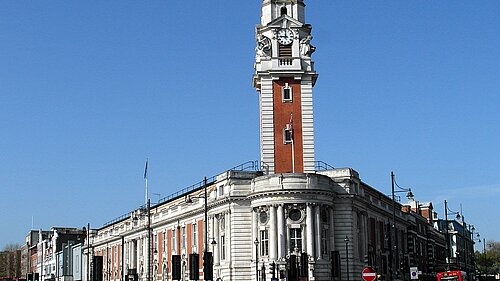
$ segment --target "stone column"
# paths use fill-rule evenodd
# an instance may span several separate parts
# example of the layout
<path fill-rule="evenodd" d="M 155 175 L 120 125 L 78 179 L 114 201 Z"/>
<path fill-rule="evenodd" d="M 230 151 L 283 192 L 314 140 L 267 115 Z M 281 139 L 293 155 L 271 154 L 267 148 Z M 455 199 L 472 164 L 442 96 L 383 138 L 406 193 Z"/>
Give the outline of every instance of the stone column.
<path fill-rule="evenodd" d="M 335 238 L 334 221 L 334 212 L 333 207 L 331 207 L 329 208 L 330 228 L 330 251 L 335 250 Z"/>
<path fill-rule="evenodd" d="M 138 273 L 139 267 L 139 261 L 138 257 L 139 245 L 140 244 L 138 239 L 134 239 L 136 240 L 133 240 L 133 245 L 132 243 L 133 251 L 133 266 L 137 271 Z"/>
<path fill-rule="evenodd" d="M 252 222 L 252 239 L 251 243 L 252 243 L 253 260 L 255 261 L 257 253 L 255 251 L 254 242 L 255 240 L 259 240 L 258 235 L 258 230 L 259 226 L 258 221 L 258 209 L 254 209 L 253 211 Z"/>
<path fill-rule="evenodd" d="M 272 205 L 269 207 L 269 211 L 270 217 L 269 224 L 270 228 L 269 229 L 270 233 L 269 234 L 269 247 L 270 245 L 269 254 L 269 259 L 272 260 L 276 260 L 277 256 L 277 246 L 278 242 L 277 237 L 277 232 L 276 211 L 276 206 Z"/>
<path fill-rule="evenodd" d="M 313 215 L 313 208 L 312 204 L 307 204 L 306 211 L 306 238 L 305 236 L 306 242 L 306 250 L 307 254 L 313 256 L 314 254 L 314 227 L 313 222 L 314 224 Z"/>
<path fill-rule="evenodd" d="M 214 216 L 213 218 L 214 234 L 213 239 L 218 243 L 214 245 L 214 265 L 219 265 L 220 261 L 219 251 L 220 247 L 220 242 L 219 227 L 219 223 L 218 218 Z M 214 240 L 210 239 L 208 240 L 212 241 Z"/>
<path fill-rule="evenodd" d="M 225 213 L 225 228 L 226 248 L 225 253 L 226 261 L 229 262 L 231 261 L 231 241 L 230 237 L 231 237 L 230 218 L 230 213 L 229 211 Z"/>
<path fill-rule="evenodd" d="M 320 207 L 318 203 L 315 208 L 315 220 L 316 244 L 316 259 L 322 259 L 321 250 L 322 242 L 321 237 L 322 231 L 322 224 L 320 214 Z"/>
<path fill-rule="evenodd" d="M 277 208 L 277 222 L 278 230 L 277 228 L 278 234 L 278 248 L 277 246 L 278 252 L 278 259 L 283 259 L 286 255 L 285 251 L 286 247 L 285 242 L 286 241 L 285 236 L 285 229 L 284 218 L 283 205 L 279 204 Z"/>
<path fill-rule="evenodd" d="M 359 250 L 358 252 L 359 246 L 359 222 L 358 218 L 359 214 L 359 210 L 357 210 L 355 209 L 353 213 L 353 222 L 352 220 L 353 228 L 352 238 L 350 242 L 350 243 L 352 246 L 352 254 L 350 249 L 350 254 L 354 257 L 355 256 L 359 256 Z"/>

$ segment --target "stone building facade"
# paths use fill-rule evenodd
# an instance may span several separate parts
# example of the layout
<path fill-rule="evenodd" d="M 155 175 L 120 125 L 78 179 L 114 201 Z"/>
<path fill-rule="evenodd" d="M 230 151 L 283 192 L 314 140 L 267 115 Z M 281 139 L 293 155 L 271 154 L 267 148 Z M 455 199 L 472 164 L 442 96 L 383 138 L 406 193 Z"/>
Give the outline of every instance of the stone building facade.
<path fill-rule="evenodd" d="M 358 173 L 350 168 L 334 168 L 314 159 L 313 89 L 318 77 L 311 57 L 316 48 L 311 44 L 313 27 L 305 22 L 305 4 L 303 0 L 262 0 L 261 23 L 256 26 L 256 54 L 254 67 L 253 84 L 259 94 L 261 159 L 217 175 L 163 199 L 152 207 L 148 204 L 108 223 L 90 234 L 84 249 L 84 264 L 88 264 L 86 274 L 88 278 L 96 281 L 153 280 L 189 280 L 195 270 L 202 280 L 208 280 L 206 268 L 213 266 L 213 280 L 226 281 L 314 280 L 359 280 L 364 267 L 371 266 L 388 280 L 409 280 L 409 268 L 413 265 L 428 269 L 424 258 L 436 243 L 442 245 L 442 234 L 428 229 L 433 227 L 422 214 L 412 207 L 405 207 L 362 181 Z M 205 260 L 205 256 L 214 258 Z"/>

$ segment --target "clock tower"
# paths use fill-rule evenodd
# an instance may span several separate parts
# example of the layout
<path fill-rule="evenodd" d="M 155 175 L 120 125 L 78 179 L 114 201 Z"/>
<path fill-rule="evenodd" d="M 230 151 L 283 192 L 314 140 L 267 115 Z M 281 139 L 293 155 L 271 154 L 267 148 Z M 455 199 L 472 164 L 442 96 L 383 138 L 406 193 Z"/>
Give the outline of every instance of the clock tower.
<path fill-rule="evenodd" d="M 314 64 L 310 57 L 316 48 L 310 44 L 311 38 L 311 25 L 305 23 L 305 5 L 303 0 L 262 0 L 261 24 L 256 26 L 256 53 L 253 80 L 253 84 L 259 94 L 260 116 L 260 141 L 261 161 L 268 166 L 270 173 L 307 173 L 314 172 L 314 139 L 312 90 L 318 76 L 314 69 Z"/>

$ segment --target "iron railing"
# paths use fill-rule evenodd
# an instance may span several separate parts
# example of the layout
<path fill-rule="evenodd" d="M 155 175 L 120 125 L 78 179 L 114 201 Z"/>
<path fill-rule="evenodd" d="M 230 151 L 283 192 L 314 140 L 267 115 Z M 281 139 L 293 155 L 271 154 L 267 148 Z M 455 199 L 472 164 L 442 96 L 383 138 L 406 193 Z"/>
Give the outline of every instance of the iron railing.
<path fill-rule="evenodd" d="M 319 171 L 330 170 L 336 169 L 334 167 L 323 161 L 315 161 L 315 171 Z"/>
<path fill-rule="evenodd" d="M 176 199 L 196 190 L 203 188 L 205 184 L 205 178 L 203 180 L 169 195 L 158 200 L 157 204 L 151 206 L 152 208 L 163 203 Z M 265 169 L 265 164 L 260 162 L 256 160 L 257 161 L 248 161 L 225 171 L 222 173 L 229 171 L 260 171 L 263 166 Z M 105 223 L 103 227 L 105 227 L 126 219 L 130 217 L 131 213 L 137 210 L 145 209 L 147 205 L 143 204 L 139 208 L 118 217 L 112 220 Z M 223 174 L 219 172 L 219 174 L 206 178 L 206 184 L 209 185 L 213 184 L 215 182 L 218 175 Z"/>

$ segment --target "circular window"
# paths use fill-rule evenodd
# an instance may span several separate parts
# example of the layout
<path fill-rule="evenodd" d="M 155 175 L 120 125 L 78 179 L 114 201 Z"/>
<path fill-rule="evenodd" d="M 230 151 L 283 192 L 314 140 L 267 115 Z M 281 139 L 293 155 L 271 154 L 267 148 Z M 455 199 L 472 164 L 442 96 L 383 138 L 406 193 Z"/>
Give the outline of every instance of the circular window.
<path fill-rule="evenodd" d="M 263 211 L 259 214 L 260 223 L 265 224 L 267 222 L 268 218 L 267 212 Z"/>
<path fill-rule="evenodd" d="M 300 220 L 302 216 L 302 214 L 300 210 L 296 209 L 292 209 L 291 211 L 290 209 L 289 216 L 290 220 L 295 221 L 295 222 Z"/>

